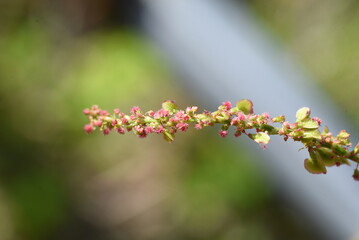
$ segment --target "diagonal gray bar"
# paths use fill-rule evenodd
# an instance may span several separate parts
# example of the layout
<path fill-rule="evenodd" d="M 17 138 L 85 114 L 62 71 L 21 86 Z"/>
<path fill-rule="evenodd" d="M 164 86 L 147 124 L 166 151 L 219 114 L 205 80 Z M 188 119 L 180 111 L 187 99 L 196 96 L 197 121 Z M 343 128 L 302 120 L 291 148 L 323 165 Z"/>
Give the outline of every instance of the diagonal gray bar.
<path fill-rule="evenodd" d="M 313 115 L 321 117 L 324 123 L 331 127 L 331 131 L 335 134 L 343 127 L 350 132 L 355 133 L 345 120 L 342 113 L 329 98 L 320 91 L 319 87 L 313 84 L 308 76 L 304 74 L 288 55 L 267 36 L 245 6 L 238 7 L 225 0 L 220 1 L 200 0 L 144 0 L 147 15 L 145 21 L 147 29 L 158 45 L 187 76 L 186 85 L 192 88 L 208 105 L 213 106 L 226 100 L 236 101 L 243 98 L 250 98 L 254 103 L 255 112 L 269 112 L 273 115 L 284 114 L 291 117 L 288 121 L 294 121 L 295 111 L 299 108 L 305 106 L 311 107 Z M 351 179 L 352 167 L 330 168 L 327 175 L 312 175 L 306 172 L 303 166 L 303 159 L 308 157 L 306 151 L 297 151 L 302 146 L 292 142 L 284 143 L 282 139 L 274 137 L 268 147 L 267 151 L 261 151 L 256 145 L 252 144 L 262 156 L 261 166 L 265 167 L 273 181 L 278 185 L 285 194 L 287 199 L 291 201 L 311 219 L 313 224 L 319 227 L 327 239 L 351 239 L 359 230 L 359 183 Z"/>

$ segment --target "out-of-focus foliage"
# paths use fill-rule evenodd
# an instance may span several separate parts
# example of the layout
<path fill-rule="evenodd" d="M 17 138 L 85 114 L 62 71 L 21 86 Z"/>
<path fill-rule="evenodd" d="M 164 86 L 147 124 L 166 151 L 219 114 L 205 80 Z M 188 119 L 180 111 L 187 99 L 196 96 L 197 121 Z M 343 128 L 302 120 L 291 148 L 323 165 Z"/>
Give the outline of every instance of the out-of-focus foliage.
<path fill-rule="evenodd" d="M 359 103 L 358 99 L 359 85 L 359 70 L 358 66 L 359 52 L 359 5 L 358 1 L 352 0 L 332 0 L 328 1 L 322 0 L 291 1 L 287 0 L 276 0 L 272 1 L 258 0 L 247 1 L 257 15 L 272 32 L 276 33 L 292 55 L 296 57 L 303 66 L 308 69 L 320 86 L 332 96 L 340 104 L 347 114 L 354 118 L 355 123 L 359 124 Z"/>
<path fill-rule="evenodd" d="M 176 144 L 168 145 L 157 135 L 144 140 L 131 136 L 120 136 L 113 134 L 105 137 L 100 134 L 86 135 L 81 129 L 86 120 L 81 109 L 94 103 L 109 109 L 117 107 L 124 111 L 135 105 L 141 105 L 145 109 L 158 108 L 158 102 L 173 98 L 186 105 L 193 105 L 192 101 L 171 79 L 163 64 L 142 37 L 130 30 L 93 24 L 86 25 L 106 15 L 107 6 L 91 7 L 93 14 L 81 14 L 83 8 L 89 7 L 86 1 L 17 1 L 1 2 L 0 75 L 1 144 L 0 151 L 0 240 L 19 239 L 178 239 L 310 239 L 308 229 L 303 225 L 276 201 L 261 174 L 251 162 L 252 156 L 246 152 L 234 154 L 230 139 L 218 140 L 214 129 L 178 136 Z M 84 31 L 81 26 L 98 26 L 96 31 Z M 95 19 L 90 21 L 85 18 L 80 20 L 81 16 L 89 16 Z M 111 1 L 97 1 L 100 5 Z"/>

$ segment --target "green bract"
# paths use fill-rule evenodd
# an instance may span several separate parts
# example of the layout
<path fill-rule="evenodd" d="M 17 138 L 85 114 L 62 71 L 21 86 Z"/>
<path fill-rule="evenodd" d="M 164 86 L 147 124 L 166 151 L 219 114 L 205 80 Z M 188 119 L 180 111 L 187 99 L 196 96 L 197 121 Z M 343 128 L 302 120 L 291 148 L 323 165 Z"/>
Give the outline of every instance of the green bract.
<path fill-rule="evenodd" d="M 250 100 L 246 99 L 245 99 L 238 101 L 236 105 L 237 109 L 245 114 L 252 114 L 253 112 L 253 104 Z"/>
<path fill-rule="evenodd" d="M 354 149 L 353 151 L 353 155 L 354 153 L 355 155 L 359 153 L 359 142 Z"/>
<path fill-rule="evenodd" d="M 335 154 L 329 149 L 324 147 L 322 147 L 315 150 L 318 152 L 320 159 L 324 162 L 325 166 L 332 166 L 336 164 Z"/>
<path fill-rule="evenodd" d="M 172 114 L 177 110 L 177 106 L 174 101 L 168 100 L 166 102 L 165 100 L 162 104 L 162 108 Z"/>
<path fill-rule="evenodd" d="M 303 136 L 303 138 L 310 139 L 317 138 L 315 139 L 320 139 L 321 137 L 320 132 L 316 129 L 312 130 L 308 130 L 304 131 Z"/>
<path fill-rule="evenodd" d="M 304 165 L 306 170 L 313 174 L 325 174 L 327 171 L 323 162 L 317 159 L 307 158 L 306 160 L 305 158 Z"/>
<path fill-rule="evenodd" d="M 306 107 L 302 107 L 304 108 L 299 109 L 296 113 L 297 122 L 302 121 L 305 119 L 309 118 L 311 112 L 310 108 Z"/>
<path fill-rule="evenodd" d="M 306 118 L 303 121 L 302 119 L 301 125 L 303 128 L 308 129 L 315 129 L 319 128 L 319 125 L 317 121 Z"/>
<path fill-rule="evenodd" d="M 274 122 L 283 123 L 285 120 L 285 116 L 281 115 L 279 116 L 278 116 L 274 118 L 272 118 L 273 123 Z"/>
<path fill-rule="evenodd" d="M 268 134 L 264 132 L 260 132 L 256 134 L 248 134 L 248 136 L 256 142 L 260 144 L 268 144 L 270 140 L 270 138 Z"/>
<path fill-rule="evenodd" d="M 167 131 L 165 131 L 164 133 L 163 131 L 163 136 L 166 141 L 171 143 L 172 142 L 173 142 L 175 138 L 174 134 Z"/>

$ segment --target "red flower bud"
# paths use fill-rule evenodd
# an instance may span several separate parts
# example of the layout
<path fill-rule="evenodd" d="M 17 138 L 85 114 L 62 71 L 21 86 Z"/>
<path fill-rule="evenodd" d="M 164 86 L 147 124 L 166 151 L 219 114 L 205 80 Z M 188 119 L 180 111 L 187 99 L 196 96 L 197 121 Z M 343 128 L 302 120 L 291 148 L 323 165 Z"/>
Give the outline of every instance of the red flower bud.
<path fill-rule="evenodd" d="M 84 129 L 86 133 L 91 133 L 94 129 L 92 125 L 90 124 L 88 124 L 84 126 Z"/>

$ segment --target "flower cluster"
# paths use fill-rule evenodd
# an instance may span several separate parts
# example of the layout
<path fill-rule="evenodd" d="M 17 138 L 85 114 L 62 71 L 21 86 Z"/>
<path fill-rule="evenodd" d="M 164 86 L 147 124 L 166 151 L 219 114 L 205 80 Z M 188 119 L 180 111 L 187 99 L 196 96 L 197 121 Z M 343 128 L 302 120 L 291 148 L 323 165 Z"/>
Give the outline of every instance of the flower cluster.
<path fill-rule="evenodd" d="M 345 164 L 350 165 L 350 161 L 354 162 L 358 165 L 354 171 L 353 178 L 359 181 L 359 144 L 352 150 L 348 149 L 351 145 L 349 138 L 350 134 L 343 130 L 336 136 L 329 132 L 328 128 L 325 126 L 322 132 L 318 131 L 323 121 L 316 117 L 310 117 L 311 110 L 306 107 L 299 109 L 296 114 L 296 123 L 288 123 L 283 115 L 271 118 L 268 113 L 256 114 L 253 113 L 253 103 L 249 100 L 245 99 L 240 101 L 234 106 L 228 101 L 219 106 L 217 110 L 213 112 L 205 111 L 201 113 L 197 113 L 198 107 L 188 107 L 184 110 L 178 109 L 174 101 L 166 101 L 162 103 L 162 108 L 157 111 L 151 111 L 143 112 L 140 108 L 136 106 L 132 108 L 129 115 L 122 113 L 119 109 L 115 109 L 111 114 L 95 105 L 88 109 L 86 109 L 82 112 L 89 117 L 90 123 L 84 126 L 85 132 L 90 133 L 98 127 L 106 136 L 113 130 L 121 134 L 131 131 L 142 139 L 151 133 L 162 134 L 165 141 L 172 142 L 175 138 L 175 133 L 179 132 L 185 132 L 191 124 L 197 129 L 201 129 L 208 126 L 220 125 L 219 135 L 224 138 L 228 135 L 230 127 L 234 128 L 234 136 L 239 138 L 242 134 L 247 136 L 259 144 L 265 149 L 270 140 L 270 135 L 277 135 L 282 136 L 285 141 L 292 139 L 295 141 L 300 141 L 309 152 L 310 158 L 305 159 L 304 164 L 305 168 L 310 172 L 315 174 L 326 173 L 326 167 Z"/>

